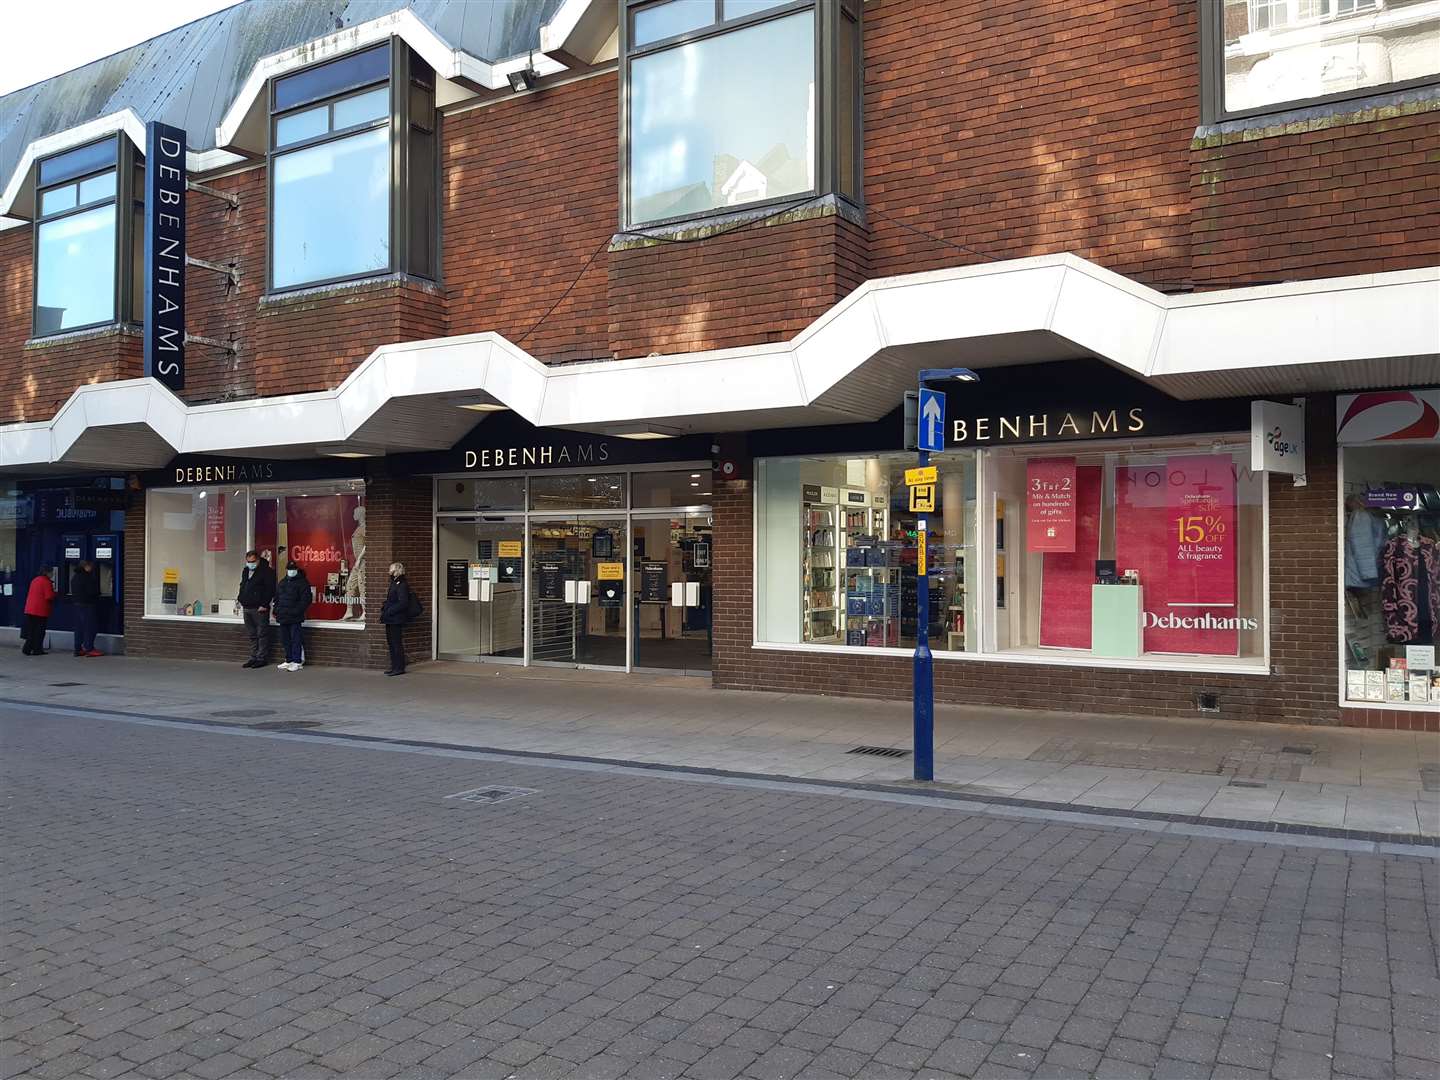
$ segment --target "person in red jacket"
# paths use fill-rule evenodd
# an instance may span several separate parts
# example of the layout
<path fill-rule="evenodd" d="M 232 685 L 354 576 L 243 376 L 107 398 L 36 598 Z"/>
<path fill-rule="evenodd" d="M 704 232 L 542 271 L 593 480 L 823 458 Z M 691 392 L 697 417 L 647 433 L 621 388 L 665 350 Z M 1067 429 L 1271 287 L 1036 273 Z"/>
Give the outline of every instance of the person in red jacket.
<path fill-rule="evenodd" d="M 25 655 L 45 655 L 44 640 L 56 593 L 50 577 L 50 568 L 42 565 L 30 584 L 24 609 L 25 623 L 23 632 L 24 644 L 21 652 Z"/>

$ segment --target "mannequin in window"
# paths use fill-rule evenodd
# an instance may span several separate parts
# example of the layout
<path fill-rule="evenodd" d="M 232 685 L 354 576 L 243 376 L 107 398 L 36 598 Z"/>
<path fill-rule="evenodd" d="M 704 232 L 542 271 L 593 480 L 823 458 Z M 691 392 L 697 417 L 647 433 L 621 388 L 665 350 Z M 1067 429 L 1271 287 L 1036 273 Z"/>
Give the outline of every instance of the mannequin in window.
<path fill-rule="evenodd" d="M 347 578 L 344 591 L 344 600 L 346 612 L 341 621 L 351 621 L 364 617 L 364 601 L 366 580 L 365 565 L 366 532 L 365 525 L 365 507 L 361 505 L 354 508 L 353 515 L 356 525 L 351 536 L 351 551 L 354 557 L 354 563 Z"/>

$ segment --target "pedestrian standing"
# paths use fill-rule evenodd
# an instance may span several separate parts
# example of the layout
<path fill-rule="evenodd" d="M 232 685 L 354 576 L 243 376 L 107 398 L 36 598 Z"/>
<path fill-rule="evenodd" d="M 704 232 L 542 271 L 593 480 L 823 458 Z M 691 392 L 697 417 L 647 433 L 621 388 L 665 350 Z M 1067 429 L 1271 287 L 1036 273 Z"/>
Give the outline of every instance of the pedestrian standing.
<path fill-rule="evenodd" d="M 274 609 L 275 618 L 280 625 L 281 636 L 286 658 L 277 668 L 293 672 L 300 670 L 303 665 L 302 623 L 313 597 L 313 591 L 303 569 L 299 564 L 292 562 L 286 568 L 285 576 L 278 579 L 275 592 Z"/>
<path fill-rule="evenodd" d="M 44 647 L 46 633 L 56 594 L 50 575 L 51 567 L 42 564 L 30 584 L 24 609 L 25 621 L 23 635 L 24 644 L 22 650 L 23 655 L 44 655 L 47 651 Z"/>
<path fill-rule="evenodd" d="M 74 652 L 75 657 L 99 657 L 104 655 L 94 647 L 98 630 L 98 604 L 100 597 L 100 582 L 94 563 L 84 559 L 72 573 L 70 579 L 70 599 L 75 611 Z"/>
<path fill-rule="evenodd" d="M 235 605 L 241 610 L 250 645 L 250 658 L 241 666 L 256 669 L 267 666 L 270 645 L 270 613 L 276 591 L 276 577 L 269 564 L 253 549 L 245 554 L 245 562 Z"/>
<path fill-rule="evenodd" d="M 390 657 L 390 667 L 384 674 L 388 676 L 404 675 L 406 671 L 406 661 L 403 639 L 404 625 L 417 619 L 423 609 L 418 598 L 407 583 L 404 565 L 396 561 L 389 566 L 390 581 L 386 600 L 381 612 L 381 620 L 384 625 Z"/>

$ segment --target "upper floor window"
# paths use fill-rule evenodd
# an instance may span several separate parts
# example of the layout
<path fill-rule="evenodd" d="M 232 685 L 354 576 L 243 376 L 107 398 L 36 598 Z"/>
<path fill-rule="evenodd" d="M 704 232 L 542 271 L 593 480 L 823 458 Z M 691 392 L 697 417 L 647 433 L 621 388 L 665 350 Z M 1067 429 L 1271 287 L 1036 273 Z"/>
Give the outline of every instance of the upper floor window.
<path fill-rule="evenodd" d="M 1440 77 L 1440 0 L 1224 0 L 1223 4 L 1201 3 L 1201 13 L 1211 23 L 1203 28 L 1211 42 L 1206 70 L 1213 88 L 1207 110 L 1215 119 L 1271 111 L 1283 107 L 1363 95 L 1380 89 L 1413 86 Z"/>
<path fill-rule="evenodd" d="M 271 198 L 270 287 L 279 290 L 400 271 L 427 278 L 436 277 L 436 123 L 433 70 L 399 41 L 374 47 L 273 81 L 271 97 Z"/>
<path fill-rule="evenodd" d="M 128 312 L 131 321 L 139 321 L 138 275 L 140 206 L 130 195 L 144 191 L 133 149 L 127 139 L 113 136 L 40 160 L 38 171 L 34 249 L 35 255 L 33 332 L 36 337 L 117 322 L 117 312 Z M 132 214 L 120 214 L 117 207 L 132 204 Z"/>
<path fill-rule="evenodd" d="M 626 9 L 624 98 L 626 222 L 632 224 L 670 221 L 740 207 L 834 191 L 859 201 L 860 12 L 858 0 L 628 0 Z"/>

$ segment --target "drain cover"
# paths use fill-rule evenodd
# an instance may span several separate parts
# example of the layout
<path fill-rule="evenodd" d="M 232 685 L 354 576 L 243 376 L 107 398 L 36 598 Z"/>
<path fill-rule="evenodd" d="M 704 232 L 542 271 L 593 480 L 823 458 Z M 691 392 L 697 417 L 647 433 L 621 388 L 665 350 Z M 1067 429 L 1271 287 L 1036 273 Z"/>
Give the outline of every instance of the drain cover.
<path fill-rule="evenodd" d="M 1281 753 L 1307 756 L 1311 756 L 1314 752 L 1314 748 L 1309 746 L 1285 746 L 1281 748 Z"/>
<path fill-rule="evenodd" d="M 1233 779 L 1228 782 L 1228 786 L 1243 788 L 1262 789 L 1267 788 L 1266 782 Z"/>
<path fill-rule="evenodd" d="M 511 787 L 489 786 L 460 792 L 444 797 L 448 799 L 457 799 L 465 802 L 480 803 L 495 803 L 525 796 L 536 793 L 536 789 L 528 789 Z"/>
<path fill-rule="evenodd" d="M 253 725 L 252 728 L 256 730 L 289 730 L 311 728 L 322 726 L 319 721 L 269 721 Z"/>
<path fill-rule="evenodd" d="M 234 709 L 211 712 L 212 717 L 229 719 L 230 718 L 241 719 L 275 715 L 276 709 Z"/>
<path fill-rule="evenodd" d="M 909 755 L 911 751 L 892 747 L 870 746 L 858 746 L 846 752 L 848 754 L 857 754 L 891 758 L 901 758 Z"/>
<path fill-rule="evenodd" d="M 65 681 L 67 682 L 54 682 L 50 684 L 53 687 L 73 687 L 86 685 L 81 682 Z"/>

